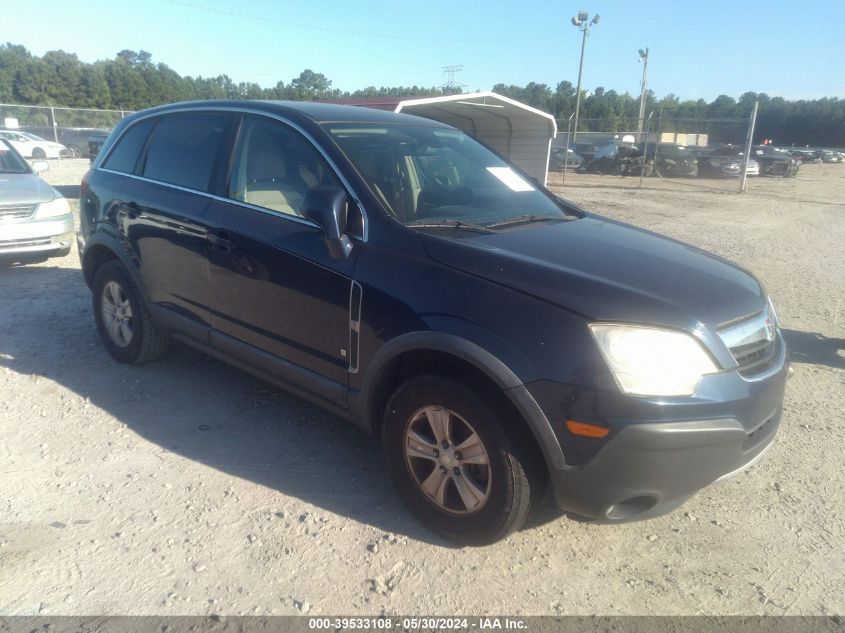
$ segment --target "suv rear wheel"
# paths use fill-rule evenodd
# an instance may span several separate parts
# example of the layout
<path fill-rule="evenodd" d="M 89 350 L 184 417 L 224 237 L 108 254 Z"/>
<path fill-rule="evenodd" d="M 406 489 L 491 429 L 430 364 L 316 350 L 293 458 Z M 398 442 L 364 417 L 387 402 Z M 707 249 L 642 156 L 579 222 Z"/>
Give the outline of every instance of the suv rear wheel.
<path fill-rule="evenodd" d="M 462 544 L 483 545 L 500 540 L 521 527 L 543 487 L 544 474 L 521 432 L 525 429 L 514 420 L 508 420 L 481 395 L 463 385 L 438 376 L 418 376 L 401 385 L 388 403 L 383 422 L 383 438 L 388 468 L 404 500 L 418 517 L 432 529 L 449 539 Z"/>
<path fill-rule="evenodd" d="M 114 359 L 123 363 L 140 364 L 155 360 L 167 350 L 167 338 L 154 324 L 132 280 L 121 264 L 116 261 L 110 261 L 103 264 L 96 272 L 93 284 L 93 310 L 98 331 L 105 346 Z"/>

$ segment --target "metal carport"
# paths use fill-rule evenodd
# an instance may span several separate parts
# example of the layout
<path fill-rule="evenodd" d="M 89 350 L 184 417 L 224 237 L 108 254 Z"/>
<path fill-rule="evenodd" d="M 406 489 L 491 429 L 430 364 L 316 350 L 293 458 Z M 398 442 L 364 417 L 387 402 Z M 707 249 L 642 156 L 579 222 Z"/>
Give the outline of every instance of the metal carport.
<path fill-rule="evenodd" d="M 349 100 L 343 102 L 349 104 L 406 113 L 433 119 L 455 127 L 476 138 L 501 154 L 541 183 L 546 184 L 551 143 L 556 134 L 556 122 L 552 115 L 490 91 L 436 97 L 403 99 L 397 98 Z"/>

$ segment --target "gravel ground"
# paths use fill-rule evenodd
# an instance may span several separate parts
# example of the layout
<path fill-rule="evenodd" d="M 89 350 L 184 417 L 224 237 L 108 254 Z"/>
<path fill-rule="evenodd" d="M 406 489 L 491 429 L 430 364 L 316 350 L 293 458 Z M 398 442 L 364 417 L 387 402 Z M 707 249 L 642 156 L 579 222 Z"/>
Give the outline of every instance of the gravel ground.
<path fill-rule="evenodd" d="M 762 463 L 736 478 L 712 486 L 666 517 L 622 525 L 597 525 L 562 516 L 546 501 L 528 527 L 505 542 L 482 549 L 456 549 L 418 525 L 401 504 L 385 476 L 378 443 L 342 421 L 227 366 L 179 346 L 158 363 L 132 368 L 112 363 L 97 337 L 76 253 L 43 264 L 0 270 L 0 615 L 337 614 L 832 614 L 845 612 L 843 453 L 845 414 L 845 253 L 845 165 L 806 166 L 797 179 L 755 179 L 745 196 L 648 180 L 646 190 L 625 190 L 631 178 L 568 176 L 565 195 L 591 209 L 711 250 L 744 265 L 762 278 L 777 302 L 796 370 L 787 388 L 784 421 L 776 444 Z M 85 161 L 63 161 L 44 176 L 70 198 L 76 195 Z"/>

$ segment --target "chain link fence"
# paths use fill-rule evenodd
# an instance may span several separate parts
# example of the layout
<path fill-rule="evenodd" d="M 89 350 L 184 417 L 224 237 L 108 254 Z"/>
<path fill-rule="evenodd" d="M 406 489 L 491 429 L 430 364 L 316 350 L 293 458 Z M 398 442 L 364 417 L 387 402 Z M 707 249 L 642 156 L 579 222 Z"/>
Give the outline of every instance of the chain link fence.
<path fill-rule="evenodd" d="M 753 135 L 754 113 L 746 118 L 675 118 L 652 112 L 645 119 L 593 118 L 579 119 L 577 135 L 572 117 L 558 122 L 558 134 L 552 145 L 548 183 L 553 186 L 634 188 L 655 187 L 675 189 L 697 188 L 739 192 L 744 189 L 743 166 L 748 176 L 756 177 L 760 168 L 755 160 L 745 161 L 745 151 Z M 3 129 L 29 133 L 68 147 L 67 157 L 88 157 L 88 136 L 108 132 L 124 117 L 134 111 L 0 104 L 0 123 Z"/>
<path fill-rule="evenodd" d="M 558 137 L 553 141 L 548 184 L 564 187 L 665 188 L 679 190 L 695 188 L 733 192 L 744 191 L 747 176 L 755 177 L 762 171 L 749 147 L 753 136 L 754 114 L 746 118 L 675 118 L 652 113 L 646 119 L 580 119 L 576 135 L 572 118 L 558 123 Z"/>
<path fill-rule="evenodd" d="M 88 137 L 93 133 L 107 133 L 124 117 L 133 112 L 128 110 L 115 110 L 87 109 L 9 104 L 0 104 L 0 129 L 32 134 L 46 140 L 60 143 L 68 149 L 66 156 L 73 157 L 88 157 Z"/>

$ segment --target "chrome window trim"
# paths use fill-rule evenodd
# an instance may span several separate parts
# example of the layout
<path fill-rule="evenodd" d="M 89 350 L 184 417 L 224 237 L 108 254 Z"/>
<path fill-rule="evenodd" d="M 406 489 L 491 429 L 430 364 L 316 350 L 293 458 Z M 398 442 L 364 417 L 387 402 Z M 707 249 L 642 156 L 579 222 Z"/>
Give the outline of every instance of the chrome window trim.
<path fill-rule="evenodd" d="M 317 228 L 316 224 L 302 217 L 285 214 L 244 202 L 189 188 L 132 174 L 108 169 L 102 166 L 107 161 L 113 150 L 129 129 L 141 121 L 151 118 L 186 112 L 222 112 L 248 114 L 274 119 L 290 127 L 300 133 L 317 151 L 327 163 L 345 187 L 348 195 L 361 211 L 363 222 L 362 236 L 351 234 L 352 237 L 366 243 L 369 236 L 369 224 L 368 213 L 357 192 L 332 159 L 317 142 L 314 137 L 300 126 L 282 115 L 252 108 L 213 106 L 197 106 L 152 112 L 139 116 L 129 124 L 111 144 L 106 155 L 98 158 L 98 166 L 93 169 L 131 177 L 147 182 L 164 185 L 188 192 L 201 194 L 216 200 L 234 203 L 244 207 L 264 212 L 276 217 L 288 218 Z"/>
<path fill-rule="evenodd" d="M 273 217 L 289 220 L 315 228 L 319 229 L 320 227 L 306 218 L 289 214 L 286 214 L 245 202 L 215 195 L 208 192 L 201 191 L 136 175 L 107 169 L 101 167 L 97 170 L 113 174 L 131 178 L 137 180 L 171 188 L 193 194 L 197 194 L 211 199 L 233 204 L 269 215 Z M 361 240 L 360 236 L 354 235 L 349 235 L 354 239 Z"/>

